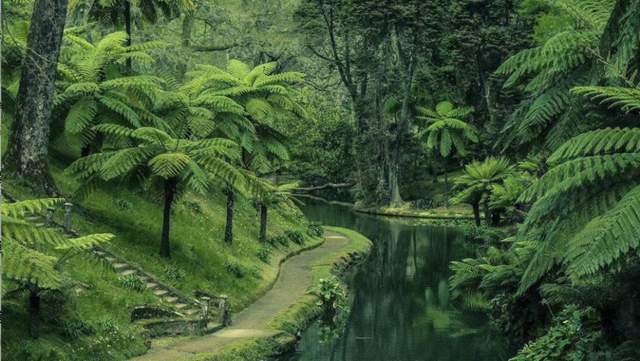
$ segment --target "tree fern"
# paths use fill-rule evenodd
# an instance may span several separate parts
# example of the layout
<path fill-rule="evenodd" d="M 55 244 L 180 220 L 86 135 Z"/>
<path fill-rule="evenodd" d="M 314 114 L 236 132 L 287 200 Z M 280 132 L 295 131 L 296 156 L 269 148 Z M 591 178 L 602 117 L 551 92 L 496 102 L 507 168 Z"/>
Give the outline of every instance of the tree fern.
<path fill-rule="evenodd" d="M 94 141 L 96 133 L 91 128 L 107 118 L 109 122 L 133 125 L 137 127 L 144 125 L 157 125 L 163 121 L 148 112 L 156 100 L 156 93 L 163 85 L 162 79 L 148 75 L 124 75 L 122 65 L 123 61 L 130 58 L 133 53 L 139 60 L 146 51 L 162 46 L 158 43 L 140 44 L 134 51 L 125 46 L 126 34 L 118 32 L 107 35 L 95 44 L 75 35 L 69 35 L 65 38 L 69 45 L 61 56 L 61 63 L 58 67 L 61 77 L 58 83 L 59 92 L 54 103 L 57 113 L 61 113 L 65 120 L 65 130 L 71 135 L 79 138 L 85 147 L 83 151 L 85 155 L 90 151 L 90 145 L 94 148 L 99 148 L 100 141 Z"/>
<path fill-rule="evenodd" d="M 552 167 L 536 185 L 522 195 L 521 200 L 526 201 L 536 200 L 518 234 L 521 239 L 539 239 L 539 248 L 523 277 L 520 288 L 522 293 L 555 266 L 563 265 L 572 277 L 579 277 L 596 272 L 612 264 L 637 246 L 637 232 L 640 227 L 635 218 L 638 198 L 637 180 L 640 175 L 640 133 L 638 129 L 608 128 L 585 133 L 572 139 L 559 148 L 549 157 L 548 162 Z"/>
<path fill-rule="evenodd" d="M 37 199 L 12 203 L 3 203 L 0 207 L 0 214 L 2 218 L 2 230 L 3 272 L 2 277 L 16 282 L 23 288 L 29 291 L 31 300 L 39 299 L 41 290 L 56 289 L 62 287 L 65 275 L 61 269 L 63 263 L 76 253 L 83 251 L 108 241 L 114 237 L 110 234 L 96 234 L 70 239 L 51 229 L 38 226 L 28 221 L 26 216 L 39 214 L 48 208 L 60 205 L 63 199 Z M 30 309 L 30 315 L 35 322 L 39 316 L 39 309 Z"/>
<path fill-rule="evenodd" d="M 209 139 L 199 140 L 175 138 L 163 130 L 150 127 L 133 128 L 115 124 L 102 124 L 93 128 L 98 132 L 125 140 L 126 146 L 112 151 L 105 151 L 79 159 L 70 165 L 67 171 L 82 181 L 83 185 L 94 187 L 98 184 L 124 178 L 133 174 L 147 174 L 151 183 L 162 183 L 165 202 L 165 217 L 170 217 L 170 210 L 179 188 L 187 187 L 204 194 L 215 183 L 220 181 L 241 189 L 256 189 L 255 184 L 230 163 L 239 158 L 239 148 L 236 143 L 227 139 Z M 170 257 L 169 244 L 169 218 L 165 218 L 161 242 L 161 256 Z M 86 191 L 81 186 L 80 191 Z"/>

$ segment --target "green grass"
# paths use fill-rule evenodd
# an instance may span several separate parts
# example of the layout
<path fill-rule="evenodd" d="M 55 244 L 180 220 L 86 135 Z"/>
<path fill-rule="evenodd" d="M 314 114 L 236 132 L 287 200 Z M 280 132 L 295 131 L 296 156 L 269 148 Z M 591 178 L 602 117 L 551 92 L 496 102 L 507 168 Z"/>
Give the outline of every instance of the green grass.
<path fill-rule="evenodd" d="M 160 203 L 147 193 L 120 189 L 97 191 L 74 208 L 73 228 L 82 234 L 109 232 L 117 235 L 106 247 L 190 297 L 197 288 L 215 294 L 228 294 L 233 310 L 239 310 L 252 302 L 269 289 L 277 276 L 279 262 L 290 254 L 320 242 L 320 238 L 307 240 L 302 246 L 292 243 L 275 246 L 268 265 L 256 256 L 261 245 L 258 241 L 258 215 L 248 199 L 238 199 L 234 222 L 235 239 L 231 246 L 223 241 L 225 214 L 225 198 L 222 192 L 213 192 L 206 196 L 187 194 L 176 203 L 172 217 L 171 239 L 172 247 L 172 260 L 165 260 L 159 256 L 162 209 Z M 140 336 L 141 328 L 129 322 L 131 307 L 140 304 L 157 302 L 156 298 L 148 291 L 138 292 L 124 288 L 114 271 L 99 263 L 79 256 L 64 267 L 71 281 L 83 284 L 88 288 L 79 293 L 69 292 L 67 304 L 58 318 L 43 325 L 42 336 L 38 341 L 27 341 L 27 317 L 24 298 L 16 300 L 6 308 L 2 340 L 3 360 L 37 360 L 36 354 L 51 350 L 56 356 L 46 355 L 40 359 L 79 360 L 97 359 L 120 360 L 145 352 L 144 338 Z M 287 230 L 298 230 L 306 234 L 307 221 L 297 208 L 269 212 L 269 235 L 278 235 Z M 94 334 L 76 338 L 65 336 L 61 325 L 72 319 L 81 320 L 97 330 Z M 57 187 L 68 196 L 77 185 L 62 172 L 63 162 L 53 160 L 51 168 Z M 14 180 L 7 180 L 4 185 L 5 191 L 21 199 L 37 198 L 31 191 Z M 245 275 L 240 278 L 228 271 L 225 265 L 230 263 L 238 265 Z M 56 218 L 61 219 L 62 210 L 56 212 Z"/>

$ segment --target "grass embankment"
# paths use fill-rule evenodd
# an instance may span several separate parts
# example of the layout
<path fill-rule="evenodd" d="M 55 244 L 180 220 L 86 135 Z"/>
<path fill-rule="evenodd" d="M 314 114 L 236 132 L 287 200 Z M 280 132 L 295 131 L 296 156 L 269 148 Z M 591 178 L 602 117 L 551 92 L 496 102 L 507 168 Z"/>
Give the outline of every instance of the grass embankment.
<path fill-rule="evenodd" d="M 234 223 L 235 241 L 230 245 L 223 241 L 225 214 L 225 196 L 220 192 L 213 192 L 205 197 L 187 193 L 174 207 L 171 232 L 172 260 L 165 260 L 159 256 L 162 209 L 160 203 L 147 193 L 120 190 L 116 192 L 96 191 L 74 208 L 73 228 L 82 234 L 110 232 L 116 235 L 115 239 L 105 247 L 187 295 L 198 289 L 214 294 L 228 294 L 234 310 L 242 309 L 268 290 L 277 277 L 279 261 L 293 253 L 321 242 L 321 238 L 311 239 L 306 235 L 307 222 L 298 209 L 269 213 L 269 235 L 279 235 L 290 229 L 302 232 L 308 240 L 303 246 L 291 242 L 274 246 L 269 264 L 262 261 L 256 256 L 263 246 L 258 241 L 258 215 L 249 200 L 237 199 Z M 14 300 L 4 300 L 3 360 L 86 360 L 90 359 L 121 360 L 146 351 L 145 339 L 140 336 L 142 329 L 129 321 L 131 308 L 136 305 L 157 303 L 158 299 L 148 291 L 137 291 L 128 287 L 114 271 L 86 257 L 77 257 L 64 266 L 72 282 L 83 285 L 56 302 L 47 296 L 43 301 L 43 313 L 47 314 L 39 340 L 31 340 L 27 333 L 26 298 L 22 296 Z M 63 194 L 70 194 L 75 187 L 74 181 L 64 176 L 60 162 L 53 162 L 52 171 L 57 185 Z M 4 185 L 4 190 L 20 199 L 36 198 L 29 190 L 8 179 Z M 62 212 L 58 211 L 55 217 L 60 218 Z"/>
<path fill-rule="evenodd" d="M 233 344 L 225 347 L 220 351 L 210 355 L 202 355 L 194 360 L 201 361 L 254 361 L 263 360 L 286 351 L 292 347 L 297 341 L 294 335 L 299 331 L 306 329 L 319 315 L 320 309 L 317 303 L 318 297 L 308 292 L 307 294 L 287 310 L 277 316 L 269 325 L 271 329 L 285 331 L 273 337 L 254 339 Z M 312 289 L 322 279 L 334 275 L 340 266 L 350 262 L 352 255 L 357 254 L 363 255 L 368 253 L 372 245 L 370 240 L 356 231 L 338 227 L 324 226 L 326 231 L 343 235 L 349 239 L 348 243 L 338 251 L 326 254 L 311 265 Z"/>
<path fill-rule="evenodd" d="M 408 203 L 406 206 L 400 207 L 361 208 L 354 208 L 355 212 L 393 217 L 421 218 L 430 219 L 441 219 L 445 220 L 450 219 L 456 219 L 473 220 L 473 212 L 470 205 L 462 204 L 451 205 L 448 207 L 441 207 L 423 210 L 412 208 Z"/>

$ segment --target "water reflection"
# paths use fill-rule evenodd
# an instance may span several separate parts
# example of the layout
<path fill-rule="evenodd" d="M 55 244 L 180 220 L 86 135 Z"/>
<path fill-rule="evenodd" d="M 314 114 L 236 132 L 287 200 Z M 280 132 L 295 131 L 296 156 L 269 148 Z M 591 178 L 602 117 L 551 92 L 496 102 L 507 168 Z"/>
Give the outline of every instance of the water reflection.
<path fill-rule="evenodd" d="M 409 361 L 413 360 L 450 361 L 498 361 L 508 359 L 508 353 L 501 340 L 488 332 L 485 317 L 464 309 L 450 299 L 448 280 L 449 274 L 448 265 L 451 260 L 460 259 L 469 256 L 469 249 L 465 246 L 462 234 L 454 227 L 417 225 L 365 215 L 355 214 L 345 207 L 318 202 L 310 202 L 303 209 L 310 219 L 330 225 L 335 225 L 355 229 L 370 238 L 375 244 L 370 257 L 350 278 L 351 310 L 343 336 L 330 343 L 320 343 L 317 326 L 310 329 L 303 335 L 299 353 L 293 356 L 293 360 L 304 361 L 330 360 L 343 361 Z"/>

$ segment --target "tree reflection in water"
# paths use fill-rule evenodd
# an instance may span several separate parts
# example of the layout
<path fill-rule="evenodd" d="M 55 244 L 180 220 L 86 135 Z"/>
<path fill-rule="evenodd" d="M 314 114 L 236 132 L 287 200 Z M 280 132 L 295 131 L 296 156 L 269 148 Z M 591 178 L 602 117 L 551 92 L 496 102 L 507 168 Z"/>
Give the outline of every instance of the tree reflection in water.
<path fill-rule="evenodd" d="M 401 361 L 408 360 L 451 361 L 493 361 L 508 360 L 509 352 L 504 341 L 489 332 L 486 318 L 481 314 L 465 308 L 460 302 L 454 302 L 449 292 L 448 279 L 450 273 L 448 267 L 450 261 L 470 256 L 470 247 L 465 246 L 463 234 L 454 227 L 427 225 L 416 225 L 396 219 L 387 219 L 354 213 L 345 207 L 318 202 L 310 202 L 303 209 L 310 219 L 323 223 L 355 229 L 368 237 L 375 243 L 369 259 L 348 278 L 351 309 L 343 334 L 331 343 L 319 343 L 318 326 L 313 327 L 304 333 L 299 352 L 293 356 L 293 360 L 306 361 L 332 360 L 341 361 Z"/>

